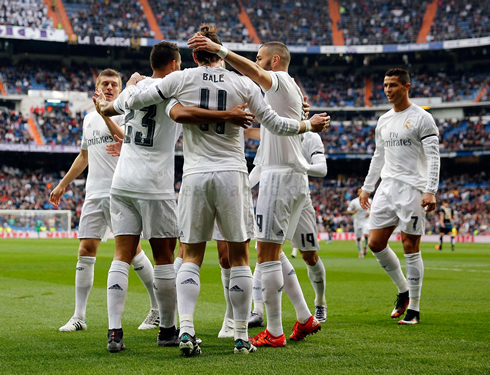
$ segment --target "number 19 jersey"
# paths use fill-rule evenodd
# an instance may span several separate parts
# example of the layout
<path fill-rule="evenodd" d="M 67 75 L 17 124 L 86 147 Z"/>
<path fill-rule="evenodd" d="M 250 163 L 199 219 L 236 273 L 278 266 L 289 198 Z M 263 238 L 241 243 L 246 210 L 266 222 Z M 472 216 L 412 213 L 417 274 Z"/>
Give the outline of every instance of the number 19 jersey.
<path fill-rule="evenodd" d="M 115 194 L 139 199 L 158 200 L 174 199 L 174 159 L 176 138 L 180 135 L 181 128 L 170 118 L 167 112 L 173 106 L 168 104 L 175 99 L 169 99 L 159 104 L 153 105 L 137 110 L 129 109 L 126 104 L 128 93 L 125 89 L 114 102 L 114 108 L 117 112 L 125 114 L 125 122 L 126 128 L 123 145 L 112 183 L 111 194 Z M 144 88 L 153 84 L 157 80 L 148 78 L 138 83 L 138 88 Z"/>

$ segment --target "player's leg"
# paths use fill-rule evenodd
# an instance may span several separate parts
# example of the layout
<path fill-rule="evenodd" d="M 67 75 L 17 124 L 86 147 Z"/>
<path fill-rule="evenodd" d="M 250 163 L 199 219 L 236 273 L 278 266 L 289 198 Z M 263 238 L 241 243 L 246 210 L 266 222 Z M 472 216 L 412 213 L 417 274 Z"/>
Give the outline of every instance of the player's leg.
<path fill-rule="evenodd" d="M 364 235 L 364 239 L 363 254 L 365 257 L 367 254 L 367 250 L 369 235 L 369 222 L 367 222 L 363 225 L 362 234 Z"/>
<path fill-rule="evenodd" d="M 452 226 L 450 229 L 451 241 L 451 251 L 454 251 L 455 249 L 455 241 L 456 239 L 455 234 L 455 230 Z"/>
<path fill-rule="evenodd" d="M 101 240 L 96 238 L 92 239 L 86 238 L 80 240 L 78 255 L 78 260 L 76 265 L 75 288 L 75 309 L 73 317 L 63 326 L 59 328 L 60 332 L 65 332 L 83 330 L 87 329 L 86 320 L 86 308 L 89 294 L 93 285 L 94 275 L 94 268 L 97 250 Z"/>
<path fill-rule="evenodd" d="M 252 196 L 247 173 L 234 172 L 216 172 L 214 182 L 219 196 L 216 202 L 216 223 L 223 239 L 228 243 L 228 253 L 230 269 L 229 289 L 229 297 L 233 311 L 235 348 L 233 352 L 247 354 L 256 350 L 254 346 L 250 344 L 248 336 L 248 320 L 252 303 L 253 278 L 249 263 L 249 241 L 254 235 L 254 222 Z"/>
<path fill-rule="evenodd" d="M 406 262 L 406 272 L 409 291 L 409 297 L 410 301 L 407 308 L 407 314 L 403 319 L 399 321 L 399 324 L 417 324 L 420 319 L 420 301 L 424 272 L 424 266 L 420 250 L 420 244 L 421 236 L 408 234 L 402 231 L 402 240 Z"/>
<path fill-rule="evenodd" d="M 109 230 L 104 215 L 105 203 L 108 204 L 109 199 L 100 199 L 86 200 L 83 205 L 79 228 L 79 235 L 80 243 L 78 253 L 78 260 L 76 265 L 75 288 L 75 311 L 73 317 L 63 326 L 58 330 L 65 332 L 83 330 L 87 329 L 86 320 L 86 309 L 89 294 L 93 285 L 94 275 L 94 268 L 98 247 L 102 239 L 106 239 Z"/>
<path fill-rule="evenodd" d="M 324 265 L 317 251 L 301 251 L 301 254 L 307 266 L 308 276 L 315 292 L 315 317 L 320 322 L 325 322 L 327 319 L 327 304 L 325 296 L 326 282 L 326 274 Z"/>
<path fill-rule="evenodd" d="M 441 228 L 439 243 L 439 246 L 437 248 L 438 250 L 442 250 L 443 245 L 443 241 L 444 231 L 445 228 Z"/>
<path fill-rule="evenodd" d="M 297 254 L 299 249 L 295 247 L 292 248 L 291 257 L 294 258 L 298 255 Z"/>
<path fill-rule="evenodd" d="M 388 240 L 398 224 L 399 219 L 396 213 L 396 208 L 393 204 L 391 199 L 392 191 L 392 182 L 382 181 L 376 193 L 371 206 L 370 219 L 369 246 L 380 265 L 386 272 L 398 289 L 398 294 L 394 309 L 391 314 L 392 319 L 398 317 L 404 313 L 408 304 L 408 285 L 402 270 L 399 259 L 388 244 Z"/>
<path fill-rule="evenodd" d="M 234 327 L 233 308 L 230 301 L 230 297 L 229 288 L 231 267 L 229 261 L 229 255 L 227 242 L 223 240 L 218 228 L 215 227 L 215 231 L 213 234 L 213 239 L 215 239 L 217 243 L 218 257 L 221 270 L 221 278 L 226 305 L 226 309 L 221 330 L 218 334 L 218 338 L 227 338 L 234 337 Z M 219 236 L 220 240 L 217 239 Z"/>
<path fill-rule="evenodd" d="M 253 305 L 254 307 L 249 319 L 248 328 L 257 327 L 264 327 L 264 318 L 263 320 L 264 312 L 264 305 L 262 293 L 262 279 L 260 267 L 257 261 L 253 274 Z"/>
<path fill-rule="evenodd" d="M 122 319 L 127 293 L 129 277 L 129 270 L 132 259 L 134 258 L 139 241 L 139 235 L 119 235 L 115 237 L 115 248 L 114 259 L 111 264 L 108 274 L 107 285 L 107 302 L 109 325 L 107 349 L 111 352 L 118 352 L 126 348 L 123 341 Z"/>
<path fill-rule="evenodd" d="M 200 272 L 207 241 L 211 240 L 214 227 L 215 215 L 215 196 L 213 178 L 214 173 L 196 173 L 184 177 L 179 196 L 179 214 L 180 240 L 183 245 L 183 263 L 178 272 L 176 278 L 177 301 L 180 323 L 180 342 L 179 346 L 182 354 L 186 356 L 199 355 L 201 351 L 196 339 L 196 333 L 193 320 L 195 308 L 200 291 Z"/>
<path fill-rule="evenodd" d="M 150 299 L 150 311 L 145 319 L 138 328 L 141 330 L 154 329 L 159 327 L 159 320 L 158 306 L 153 287 L 153 265 L 141 247 L 141 243 L 139 243 L 137 249 L 136 255 L 133 259 L 131 264 L 147 291 Z"/>
<path fill-rule="evenodd" d="M 182 265 L 183 261 L 183 244 L 182 244 L 179 239 L 178 244 L 179 244 L 178 249 L 177 256 L 175 257 L 174 264 L 174 268 L 176 275 Z"/>

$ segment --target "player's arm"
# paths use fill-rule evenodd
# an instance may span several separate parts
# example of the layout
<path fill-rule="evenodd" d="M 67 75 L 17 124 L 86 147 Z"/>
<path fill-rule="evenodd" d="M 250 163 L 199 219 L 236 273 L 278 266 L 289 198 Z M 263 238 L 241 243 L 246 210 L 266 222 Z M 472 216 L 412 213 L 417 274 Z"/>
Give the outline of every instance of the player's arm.
<path fill-rule="evenodd" d="M 85 169 L 88 165 L 88 151 L 83 149 L 82 149 L 72 164 L 69 170 L 64 177 L 50 194 L 49 201 L 55 206 L 59 206 L 61 198 L 67 186 L 81 174 Z"/>
<path fill-rule="evenodd" d="M 181 71 L 177 71 L 157 81 L 154 84 L 143 89 L 139 89 L 135 84 L 145 78 L 137 73 L 134 73 L 128 81 L 126 87 L 125 91 L 127 91 L 126 98 L 126 103 L 129 109 L 139 110 L 150 105 L 158 104 L 174 96 L 177 92 L 178 88 L 182 82 L 182 78 Z"/>
<path fill-rule="evenodd" d="M 353 202 L 351 202 L 348 207 L 346 211 L 344 212 L 349 215 L 353 215 L 357 213 L 357 209 L 355 209 L 354 205 L 351 203 Z"/>
<path fill-rule="evenodd" d="M 421 140 L 424 152 L 427 162 L 427 176 L 428 178 L 421 204 L 425 209 L 426 213 L 432 211 L 436 208 L 436 200 L 435 195 L 438 189 L 439 182 L 440 164 L 438 129 L 434 121 L 430 116 L 422 125 L 421 134 Z"/>
<path fill-rule="evenodd" d="M 379 179 L 382 169 L 385 163 L 385 157 L 384 142 L 380 135 L 377 127 L 376 126 L 375 134 L 376 144 L 376 148 L 372 159 L 369 167 L 368 174 L 365 179 L 364 183 L 362 187 L 362 191 L 359 197 L 361 207 L 365 209 L 370 208 L 369 195 L 374 191 L 376 183 Z"/>
<path fill-rule="evenodd" d="M 439 222 L 442 228 L 443 227 L 445 226 L 444 221 L 444 214 L 445 213 L 441 212 L 439 214 Z"/>
<path fill-rule="evenodd" d="M 233 109 L 225 111 L 209 110 L 196 107 L 184 107 L 181 103 L 176 103 L 170 110 L 170 116 L 176 123 L 193 124 L 202 124 L 218 122 L 226 122 L 246 128 L 252 124 L 253 114 L 252 114 L 243 110 L 247 107 L 247 104 L 237 105 Z"/>
<path fill-rule="evenodd" d="M 269 72 L 263 69 L 250 60 L 231 51 L 205 37 L 199 33 L 196 33 L 187 43 L 189 47 L 194 51 L 204 50 L 208 52 L 217 54 L 241 73 L 246 76 L 247 76 L 260 85 L 264 90 L 268 91 L 272 86 L 272 80 Z"/>
<path fill-rule="evenodd" d="M 310 145 L 308 152 L 310 155 L 310 165 L 307 172 L 308 176 L 319 177 L 325 177 L 328 171 L 327 167 L 327 163 L 324 152 L 324 145 L 322 140 L 320 136 L 316 135 L 311 135 L 315 138 L 310 139 L 312 141 L 307 143 Z M 303 143 L 303 147 L 308 147 L 306 143 Z"/>

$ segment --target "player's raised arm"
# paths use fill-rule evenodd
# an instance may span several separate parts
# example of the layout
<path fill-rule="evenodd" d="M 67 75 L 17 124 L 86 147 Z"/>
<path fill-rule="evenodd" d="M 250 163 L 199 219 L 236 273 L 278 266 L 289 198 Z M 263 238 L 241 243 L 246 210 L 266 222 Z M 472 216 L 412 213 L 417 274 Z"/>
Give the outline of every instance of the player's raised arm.
<path fill-rule="evenodd" d="M 138 110 L 151 105 L 158 104 L 169 98 L 173 97 L 177 92 L 178 87 L 182 82 L 182 71 L 176 71 L 158 81 L 154 84 L 143 89 L 139 89 L 136 85 L 143 77 L 136 73 L 132 75 L 127 84 L 125 91 L 127 91 L 126 102 L 128 108 Z"/>
<path fill-rule="evenodd" d="M 195 51 L 204 50 L 208 52 L 217 54 L 242 74 L 249 77 L 267 91 L 272 87 L 272 79 L 268 71 L 260 67 L 250 60 L 233 52 L 203 36 L 199 33 L 196 33 L 187 43 L 189 47 Z"/>

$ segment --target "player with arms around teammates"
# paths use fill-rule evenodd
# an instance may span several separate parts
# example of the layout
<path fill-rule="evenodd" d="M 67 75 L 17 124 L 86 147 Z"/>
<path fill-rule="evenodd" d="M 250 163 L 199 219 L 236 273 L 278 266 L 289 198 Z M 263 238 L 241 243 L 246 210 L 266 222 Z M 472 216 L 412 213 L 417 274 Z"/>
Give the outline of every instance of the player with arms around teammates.
<path fill-rule="evenodd" d="M 114 259 L 110 268 L 107 285 L 109 326 L 107 347 L 110 352 L 118 352 L 125 348 L 121 322 L 128 285 L 129 261 L 134 253 L 141 234 L 150 241 L 155 262 L 153 285 L 158 302 L 160 318 L 160 330 L 157 340 L 158 346 L 174 346 L 179 344 L 179 331 L 176 327 L 175 317 L 176 308 L 175 274 L 173 265 L 176 240 L 178 232 L 177 210 L 174 189 L 174 157 L 175 143 L 182 129 L 171 119 L 184 120 L 189 124 L 196 124 L 211 121 L 235 121 L 237 116 L 240 124 L 251 119 L 252 115 L 242 111 L 240 105 L 230 111 L 210 111 L 198 108 L 185 108 L 174 99 L 169 99 L 137 110 L 129 109 L 128 101 L 134 93 L 135 78 L 130 78 L 127 88 L 115 102 L 106 102 L 102 95 L 97 102 L 99 109 L 106 115 L 125 113 L 126 131 L 118 165 L 115 172 L 111 190 L 111 212 L 116 244 Z M 150 86 L 171 73 L 180 70 L 181 58 L 178 48 L 175 44 L 163 41 L 153 47 L 150 57 L 153 76 L 138 82 L 138 88 L 143 89 Z"/>
<path fill-rule="evenodd" d="M 179 201 L 180 238 L 184 246 L 184 260 L 177 276 L 177 293 L 181 332 L 180 347 L 183 354 L 188 356 L 200 353 L 200 348 L 196 341 L 194 323 L 194 311 L 200 289 L 200 270 L 207 241 L 211 240 L 215 219 L 223 237 L 228 243 L 231 269 L 229 289 L 235 323 L 235 353 L 248 353 L 256 350 L 248 341 L 248 321 L 252 298 L 252 273 L 249 266 L 248 247 L 250 239 L 254 236 L 252 199 L 245 157 L 239 141 L 239 129 L 223 123 L 211 124 L 200 127 L 190 126 L 184 123 L 184 169 L 183 180 Z M 136 90 L 128 107 L 137 109 L 160 102 L 169 97 L 175 97 L 185 106 L 222 109 L 245 103 L 258 120 L 274 134 L 290 136 L 310 130 L 321 131 L 326 124 L 326 115 L 316 115 L 306 122 L 279 117 L 265 102 L 258 87 L 248 78 L 221 68 L 221 58 L 213 53 L 198 50 L 193 55 L 199 67 L 177 72 L 163 79 L 156 85 L 145 90 Z M 209 26 L 203 25 L 200 33 L 221 44 L 219 36 Z"/>
<path fill-rule="evenodd" d="M 425 214 L 437 208 L 435 195 L 438 188 L 440 163 L 438 129 L 431 115 L 409 100 L 410 77 L 407 71 L 397 68 L 386 71 L 384 81 L 384 91 L 388 100 L 394 107 L 379 118 L 375 133 L 376 149 L 359 198 L 361 206 L 365 209 L 371 208 L 370 223 L 369 246 L 379 263 L 397 287 L 399 292 L 395 308 L 391 315 L 392 319 L 399 317 L 407 311 L 407 315 L 397 323 L 404 325 L 418 324 L 420 320 L 419 306 L 424 272 L 424 267 L 420 249 L 420 241 L 425 229 Z M 401 230 L 401 236 L 406 263 L 406 279 L 403 274 L 398 257 L 388 245 L 388 240 L 398 224 Z M 368 200 L 380 176 L 382 180 L 370 205 Z"/>
<path fill-rule="evenodd" d="M 286 239 L 291 239 L 297 227 L 302 210 L 311 203 L 307 173 L 309 167 L 302 153 L 301 136 L 279 137 L 261 125 L 260 132 L 260 146 L 254 163 L 261 166 L 260 185 L 256 213 L 257 223 L 258 259 L 262 280 L 264 301 L 267 312 L 267 329 L 254 337 L 252 343 L 257 346 L 282 347 L 286 345 L 286 339 L 283 331 L 281 306 L 282 290 L 286 291 L 295 308 L 297 317 L 290 339 L 296 341 L 303 340 L 307 335 L 316 333 L 322 326 L 309 310 L 294 269 L 282 250 L 282 246 Z M 265 100 L 279 115 L 292 119 L 301 120 L 303 116 L 303 96 L 300 89 L 288 73 L 290 54 L 286 46 L 279 42 L 271 42 L 264 45 L 258 50 L 256 64 L 200 35 L 197 34 L 188 41 L 189 47 L 198 52 L 205 51 L 219 54 L 236 69 L 260 85 L 265 93 Z M 315 225 L 314 244 L 311 250 L 319 250 Z M 330 118 L 325 116 L 325 124 L 328 125 Z"/>
<path fill-rule="evenodd" d="M 94 274 L 94 267 L 98 247 L 101 241 L 105 241 L 109 232 L 112 228 L 110 212 L 110 197 L 109 192 L 118 159 L 107 154 L 106 145 L 113 142 L 113 132 L 122 131 L 119 127 L 123 122 L 122 116 L 114 119 L 116 123 L 94 111 L 90 113 L 84 118 L 81 150 L 70 169 L 62 180 L 50 195 L 50 202 L 57 207 L 67 186 L 75 179 L 89 166 L 86 188 L 86 193 L 80 221 L 78 237 L 80 241 L 76 271 L 75 285 L 76 289 L 75 302 L 75 313 L 68 323 L 60 328 L 61 332 L 83 330 L 87 329 L 86 320 L 86 309 L 88 297 L 93 284 Z M 146 320 L 140 325 L 139 329 L 145 329 L 158 328 L 158 306 L 153 291 L 153 270 L 151 262 L 138 244 L 137 252 L 134 257 L 129 260 L 135 270 L 147 289 L 150 297 L 151 309 Z M 121 78 L 115 70 L 105 69 L 99 75 L 96 82 L 96 88 L 102 92 L 110 102 L 117 99 L 121 90 Z"/>
<path fill-rule="evenodd" d="M 357 197 L 350 202 L 347 209 L 346 214 L 353 216 L 354 226 L 354 232 L 356 239 L 356 243 L 358 250 L 359 258 L 364 258 L 367 252 L 367 246 L 369 235 L 369 220 L 370 210 L 362 207 L 359 200 L 359 196 L 362 192 L 362 188 L 357 188 Z M 363 235 L 365 242 L 363 248 L 361 241 Z M 369 197 L 369 205 L 372 201 Z"/>

